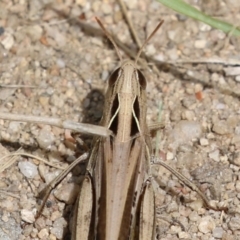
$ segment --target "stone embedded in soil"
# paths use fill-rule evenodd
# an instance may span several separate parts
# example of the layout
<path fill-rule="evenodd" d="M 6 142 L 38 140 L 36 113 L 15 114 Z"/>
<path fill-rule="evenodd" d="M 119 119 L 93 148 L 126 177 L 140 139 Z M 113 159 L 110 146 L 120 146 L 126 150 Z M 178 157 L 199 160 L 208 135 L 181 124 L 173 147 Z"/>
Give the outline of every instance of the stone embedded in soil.
<path fill-rule="evenodd" d="M 208 157 L 214 160 L 214 161 L 219 162 L 220 160 L 219 156 L 220 152 L 219 149 L 217 149 L 213 151 L 208 154 L 210 156 Z"/>
<path fill-rule="evenodd" d="M 54 196 L 59 200 L 64 202 L 68 204 L 73 204 L 75 201 L 78 194 L 80 190 L 80 186 L 76 184 L 72 183 L 67 183 L 69 184 L 64 185 L 60 188 L 54 192 Z"/>
<path fill-rule="evenodd" d="M 37 136 L 37 140 L 40 147 L 44 149 L 50 149 L 55 139 L 54 135 L 53 134 L 49 129 L 49 127 L 46 127 L 42 128 Z"/>
<path fill-rule="evenodd" d="M 18 164 L 18 166 L 21 172 L 25 177 L 30 178 L 34 178 L 38 173 L 37 166 L 34 164 L 30 162 L 24 161 L 20 161 Z"/>
<path fill-rule="evenodd" d="M 28 210 L 26 209 L 22 209 L 21 212 L 21 216 L 22 220 L 28 223 L 33 223 L 35 221 L 35 217 L 33 211 Z"/>
<path fill-rule="evenodd" d="M 213 124 L 212 131 L 220 135 L 224 135 L 225 134 L 230 133 L 230 129 L 229 128 L 227 122 L 222 120 L 223 121 L 218 121 Z"/>
<path fill-rule="evenodd" d="M 240 152 L 235 152 L 233 156 L 232 163 L 238 166 L 240 166 Z"/>
<path fill-rule="evenodd" d="M 169 138 L 170 136 L 170 142 L 171 142 L 170 146 L 174 148 L 173 149 L 177 147 L 181 144 L 181 145 L 190 141 L 193 139 L 198 138 L 201 136 L 202 132 L 201 126 L 199 122 L 193 121 L 182 120 L 176 124 L 174 128 L 171 132 Z"/>
<path fill-rule="evenodd" d="M 200 40 L 196 40 L 194 44 L 195 48 L 201 49 L 205 48 L 207 42 L 205 41 L 207 40 L 202 39 Z"/>
<path fill-rule="evenodd" d="M 67 224 L 66 220 L 62 217 L 59 218 L 55 220 L 57 221 L 54 221 L 53 226 L 52 230 L 51 228 L 51 233 L 57 237 L 58 239 L 62 239 L 64 235 L 64 229 L 67 225 Z"/>
<path fill-rule="evenodd" d="M 199 231 L 205 234 L 211 232 L 212 232 L 212 231 L 215 227 L 215 223 L 212 217 L 208 216 L 204 217 L 203 217 L 200 222 L 198 226 Z"/>
<path fill-rule="evenodd" d="M 222 227 L 216 227 L 213 231 L 213 237 L 220 239 L 222 238 L 224 231 Z"/>
<path fill-rule="evenodd" d="M 38 25 L 34 25 L 30 26 L 32 25 L 29 26 L 24 28 L 25 33 L 30 37 L 32 41 L 36 41 L 40 39 L 42 35 L 43 31 L 42 27 Z"/>
<path fill-rule="evenodd" d="M 232 217 L 229 222 L 228 225 L 231 230 L 234 231 L 240 230 L 240 217 Z"/>
<path fill-rule="evenodd" d="M 14 42 L 14 38 L 12 34 L 7 32 L 5 32 L 3 38 L 2 37 L 0 42 L 6 50 L 10 50 L 13 46 L 15 41 Z"/>
<path fill-rule="evenodd" d="M 49 235 L 48 231 L 45 227 L 44 229 L 41 229 L 38 234 L 38 237 L 41 239 L 46 239 Z"/>
<path fill-rule="evenodd" d="M 208 139 L 204 138 L 200 138 L 200 142 L 201 146 L 207 146 L 209 144 Z"/>
<path fill-rule="evenodd" d="M 183 232 L 179 232 L 178 235 L 179 239 L 190 239 L 190 237 L 191 237 L 189 233 L 182 231 Z"/>

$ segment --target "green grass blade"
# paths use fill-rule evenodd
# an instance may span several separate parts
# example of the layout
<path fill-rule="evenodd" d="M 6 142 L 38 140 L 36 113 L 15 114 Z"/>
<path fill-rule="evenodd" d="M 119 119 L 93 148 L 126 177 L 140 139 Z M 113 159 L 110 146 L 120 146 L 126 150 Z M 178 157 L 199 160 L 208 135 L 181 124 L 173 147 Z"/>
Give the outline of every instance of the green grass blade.
<path fill-rule="evenodd" d="M 205 23 L 211 26 L 211 27 L 219 29 L 226 33 L 230 33 L 231 31 L 231 34 L 236 36 L 240 36 L 240 29 L 224 21 L 213 18 L 207 15 L 188 4 L 181 0 L 157 0 L 161 3 L 167 7 L 170 8 L 179 13 L 187 16 Z"/>

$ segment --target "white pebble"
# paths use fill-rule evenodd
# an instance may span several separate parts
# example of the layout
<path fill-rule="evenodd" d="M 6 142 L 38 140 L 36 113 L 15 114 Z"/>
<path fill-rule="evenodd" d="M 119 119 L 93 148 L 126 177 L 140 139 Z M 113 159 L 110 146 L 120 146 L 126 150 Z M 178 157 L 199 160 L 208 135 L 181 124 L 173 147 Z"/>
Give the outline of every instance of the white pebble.
<path fill-rule="evenodd" d="M 8 128 L 11 133 L 16 133 L 20 131 L 21 123 L 19 122 L 12 121 L 9 123 L 9 127 Z"/>
<path fill-rule="evenodd" d="M 172 160 L 174 158 L 174 154 L 171 152 L 167 152 L 166 159 L 168 160 Z"/>
<path fill-rule="evenodd" d="M 207 216 L 205 217 L 203 217 L 200 222 L 198 226 L 199 231 L 205 234 L 211 232 L 213 232 L 211 231 L 215 228 L 215 224 L 213 219 L 211 218 L 213 217 Z"/>
<path fill-rule="evenodd" d="M 108 71 L 104 70 L 103 71 L 101 75 L 101 79 L 105 81 L 106 80 L 108 79 L 109 73 Z"/>
<path fill-rule="evenodd" d="M 55 235 L 58 239 L 62 239 L 64 234 L 64 229 L 67 225 L 67 224 L 66 220 L 62 217 L 61 217 L 57 219 L 56 220 L 53 224 L 53 228 L 51 229 L 51 233 Z"/>
<path fill-rule="evenodd" d="M 34 178 L 37 174 L 38 173 L 37 166 L 34 164 L 30 162 L 24 161 L 23 162 L 19 162 L 18 165 L 18 166 L 21 172 L 25 177 L 30 178 Z"/>
<path fill-rule="evenodd" d="M 41 129 L 38 136 L 37 137 L 38 144 L 39 144 L 41 148 L 46 149 L 50 149 L 55 139 L 54 135 L 53 134 L 49 129 L 50 128 L 45 128 Z"/>
<path fill-rule="evenodd" d="M 217 149 L 215 150 L 214 151 L 209 153 L 209 157 L 215 161 L 218 162 L 220 161 L 219 155 L 220 151 Z"/>
<path fill-rule="evenodd" d="M 180 239 L 190 239 L 191 237 L 189 233 L 182 231 L 178 233 L 179 240 Z"/>
<path fill-rule="evenodd" d="M 240 75 L 240 67 L 228 67 L 223 69 L 225 70 L 224 71 L 227 76 L 235 76 Z"/>
<path fill-rule="evenodd" d="M 33 211 L 28 210 L 26 209 L 22 209 L 21 212 L 21 216 L 22 220 L 28 223 L 33 223 L 35 221 L 35 217 Z"/>
<path fill-rule="evenodd" d="M 201 49 L 205 48 L 206 44 L 206 40 L 196 40 L 194 44 L 195 48 Z"/>
<path fill-rule="evenodd" d="M 215 238 L 222 239 L 223 233 L 224 231 L 222 227 L 216 227 L 213 231 L 213 237 Z"/>
<path fill-rule="evenodd" d="M 65 64 L 66 65 L 64 60 L 62 59 L 57 59 L 56 63 L 59 68 L 65 68 Z"/>
<path fill-rule="evenodd" d="M 236 76 L 235 80 L 238 82 L 240 82 L 240 75 Z"/>
<path fill-rule="evenodd" d="M 54 192 L 54 196 L 59 200 L 68 204 L 73 204 L 75 201 L 78 194 L 80 190 L 80 189 L 79 185 L 72 183 L 68 183 L 59 189 Z"/>
<path fill-rule="evenodd" d="M 38 237 L 41 239 L 46 239 L 49 235 L 48 231 L 45 227 L 44 229 L 41 229 L 38 234 Z"/>
<path fill-rule="evenodd" d="M 1 41 L 1 43 L 5 49 L 9 50 L 10 49 L 11 49 L 14 44 L 14 40 L 13 36 L 9 33 L 6 32 L 4 35 L 4 36 Z"/>
<path fill-rule="evenodd" d="M 201 138 L 200 141 L 201 146 L 207 146 L 209 143 L 207 139 L 205 138 Z"/>
<path fill-rule="evenodd" d="M 215 106 L 217 110 L 221 110 L 225 109 L 226 105 L 223 103 L 217 103 L 216 106 Z"/>
<path fill-rule="evenodd" d="M 152 56 L 156 53 L 156 49 L 153 44 L 151 44 L 147 46 L 146 49 L 146 54 Z"/>

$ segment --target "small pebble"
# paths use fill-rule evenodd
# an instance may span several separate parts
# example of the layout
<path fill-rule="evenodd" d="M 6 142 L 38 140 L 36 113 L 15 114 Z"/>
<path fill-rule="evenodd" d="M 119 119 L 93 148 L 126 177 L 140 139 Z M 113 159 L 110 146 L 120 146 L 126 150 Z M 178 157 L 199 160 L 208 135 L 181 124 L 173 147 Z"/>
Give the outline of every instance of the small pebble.
<path fill-rule="evenodd" d="M 232 217 L 228 224 L 228 225 L 230 229 L 230 230 L 235 231 L 240 230 L 240 217 Z"/>
<path fill-rule="evenodd" d="M 53 227 L 51 229 L 51 233 L 57 237 L 58 239 L 62 239 L 64 234 L 64 229 L 67 225 L 67 224 L 66 220 L 62 217 L 61 217 L 57 219 L 56 220 L 53 224 Z"/>
<path fill-rule="evenodd" d="M 5 100 L 14 94 L 16 90 L 15 89 L 3 88 L 4 89 L 0 89 L 0 100 L 4 100 L 3 101 Z"/>
<path fill-rule="evenodd" d="M 214 123 L 212 129 L 212 131 L 220 135 L 224 135 L 225 134 L 230 133 L 230 130 L 228 126 L 227 125 L 226 121 L 218 121 Z"/>
<path fill-rule="evenodd" d="M 32 41 L 38 41 L 41 37 L 43 33 L 43 30 L 41 26 L 37 25 L 30 25 L 26 27 L 25 26 L 24 30 L 26 34 L 30 37 Z"/>
<path fill-rule="evenodd" d="M 76 184 L 72 183 L 68 183 L 59 189 L 54 192 L 54 196 L 59 200 L 64 202 L 68 204 L 73 204 L 75 201 L 78 194 L 80 190 L 80 186 Z"/>
<path fill-rule="evenodd" d="M 180 239 L 190 239 L 191 237 L 189 233 L 181 231 L 181 232 L 178 233 L 179 240 Z"/>
<path fill-rule="evenodd" d="M 49 105 L 49 97 L 47 96 L 43 96 L 45 95 L 39 97 L 39 102 L 41 105 L 41 106 L 45 107 Z"/>
<path fill-rule="evenodd" d="M 5 33 L 1 40 L 1 43 L 6 50 L 10 50 L 13 46 L 15 41 L 14 42 L 14 38 L 12 34 L 5 32 Z"/>
<path fill-rule="evenodd" d="M 107 80 L 109 76 L 109 72 L 105 70 L 104 70 L 101 75 L 101 79 L 105 81 L 106 80 Z"/>
<path fill-rule="evenodd" d="M 233 161 L 232 159 L 233 164 L 238 165 L 236 166 L 240 166 L 240 152 L 235 152 L 233 156 Z"/>
<path fill-rule="evenodd" d="M 57 59 L 56 63 L 59 68 L 62 69 L 60 68 L 65 68 L 66 64 L 64 60 L 62 59 Z"/>
<path fill-rule="evenodd" d="M 208 139 L 204 138 L 200 138 L 200 145 L 203 146 L 207 146 L 209 144 Z"/>
<path fill-rule="evenodd" d="M 215 227 L 215 223 L 213 219 L 211 218 L 213 217 L 207 216 L 205 217 L 203 217 L 200 222 L 198 226 L 199 231 L 205 234 L 208 233 L 212 232 L 212 231 Z"/>
<path fill-rule="evenodd" d="M 224 68 L 224 71 L 227 76 L 233 76 L 240 75 L 240 67 L 226 67 L 228 68 Z"/>
<path fill-rule="evenodd" d="M 38 234 L 38 237 L 41 239 L 46 239 L 49 235 L 48 231 L 45 227 L 44 229 L 41 229 Z"/>
<path fill-rule="evenodd" d="M 9 127 L 8 128 L 10 133 L 18 133 L 19 132 L 21 127 L 21 123 L 19 122 L 12 121 L 9 123 Z"/>
<path fill-rule="evenodd" d="M 202 39 L 200 40 L 196 40 L 194 44 L 195 48 L 201 49 L 205 48 L 206 44 L 206 40 Z"/>
<path fill-rule="evenodd" d="M 33 211 L 28 210 L 26 209 L 22 209 L 21 212 L 21 216 L 22 220 L 28 223 L 33 223 L 35 220 L 35 216 L 33 212 Z"/>
<path fill-rule="evenodd" d="M 8 222 L 9 221 L 9 217 L 5 214 L 3 214 L 1 219 L 2 219 L 3 222 Z"/>
<path fill-rule="evenodd" d="M 189 215 L 189 220 L 192 221 L 197 222 L 199 219 L 200 218 L 196 211 L 192 211 Z"/>
<path fill-rule="evenodd" d="M 238 82 L 240 82 L 240 75 L 239 75 L 235 77 L 235 80 Z"/>
<path fill-rule="evenodd" d="M 55 138 L 53 134 L 49 129 L 49 127 L 45 126 L 47 127 L 42 128 L 36 138 L 38 143 L 41 148 L 46 149 L 50 149 L 53 144 L 55 140 Z"/>
<path fill-rule="evenodd" d="M 216 150 L 213 151 L 208 154 L 210 158 L 217 162 L 221 161 L 220 160 L 219 156 L 220 152 L 217 148 Z"/>
<path fill-rule="evenodd" d="M 174 154 L 171 152 L 167 152 L 166 159 L 168 160 L 172 160 L 174 158 Z"/>
<path fill-rule="evenodd" d="M 151 56 L 155 55 L 156 51 L 156 49 L 153 44 L 149 44 L 146 48 L 146 54 L 150 56 Z"/>
<path fill-rule="evenodd" d="M 240 182 L 239 180 L 236 182 L 236 186 L 235 187 L 237 192 L 240 193 Z"/>
<path fill-rule="evenodd" d="M 38 173 L 37 166 L 34 164 L 30 162 L 26 161 L 20 161 L 18 164 L 18 166 L 21 172 L 25 177 L 30 178 L 34 178 Z"/>

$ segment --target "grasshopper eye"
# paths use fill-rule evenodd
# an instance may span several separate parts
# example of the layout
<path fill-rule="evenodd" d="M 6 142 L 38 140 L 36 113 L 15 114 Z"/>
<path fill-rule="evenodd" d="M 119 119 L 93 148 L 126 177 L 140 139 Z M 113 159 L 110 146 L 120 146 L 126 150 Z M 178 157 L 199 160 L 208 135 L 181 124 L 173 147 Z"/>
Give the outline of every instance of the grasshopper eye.
<path fill-rule="evenodd" d="M 146 79 L 140 70 L 137 70 L 137 78 L 139 81 L 140 86 L 144 89 L 146 89 L 146 85 L 147 85 Z"/>
<path fill-rule="evenodd" d="M 113 86 L 115 84 L 119 77 L 121 69 L 120 71 L 120 68 L 117 68 L 111 75 L 108 81 L 109 87 Z"/>

